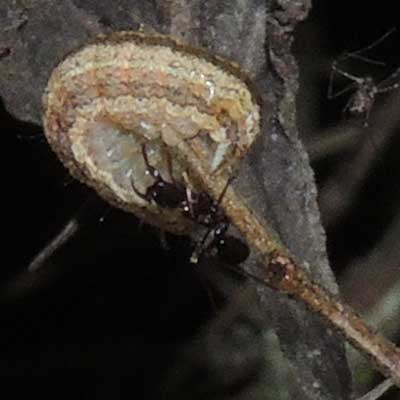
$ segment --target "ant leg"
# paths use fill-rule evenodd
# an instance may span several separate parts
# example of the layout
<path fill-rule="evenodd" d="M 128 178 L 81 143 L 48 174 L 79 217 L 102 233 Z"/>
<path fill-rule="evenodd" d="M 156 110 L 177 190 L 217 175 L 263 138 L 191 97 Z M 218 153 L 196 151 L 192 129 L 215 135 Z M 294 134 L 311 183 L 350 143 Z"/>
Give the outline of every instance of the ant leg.
<path fill-rule="evenodd" d="M 335 61 L 332 65 L 332 70 L 338 74 L 343 76 L 359 84 L 359 85 L 362 84 L 362 83 L 364 79 L 348 73 L 337 67 L 336 63 Z"/>
<path fill-rule="evenodd" d="M 173 184 L 177 183 L 176 182 L 173 175 L 173 171 L 171 155 L 169 151 L 166 147 L 164 147 L 165 151 L 167 164 L 167 168 L 170 179 Z"/>
<path fill-rule="evenodd" d="M 193 220 L 195 217 L 193 206 L 194 200 L 192 195 L 192 191 L 187 185 L 185 188 L 186 198 L 187 208 L 189 208 L 185 211 L 189 212 L 189 213 Z"/>
<path fill-rule="evenodd" d="M 345 93 L 354 89 L 355 90 L 363 84 L 364 80 L 363 78 L 360 78 L 350 74 L 340 69 L 336 66 L 337 62 L 336 61 L 332 64 L 332 68 L 329 79 L 327 98 L 331 100 L 340 96 Z M 354 82 L 333 94 L 333 83 L 334 73 L 342 76 Z"/>
<path fill-rule="evenodd" d="M 152 176 L 156 179 L 159 174 L 157 174 L 156 169 L 150 165 L 148 159 L 145 144 L 142 144 L 142 152 L 145 163 L 147 170 L 150 174 Z M 146 193 L 143 193 L 138 190 L 134 183 L 134 181 L 132 175 L 130 177 L 130 181 L 131 187 L 135 194 L 142 199 L 150 203 L 151 199 L 151 198 L 148 197 Z"/>
<path fill-rule="evenodd" d="M 191 263 L 196 264 L 197 264 L 200 257 L 203 253 L 205 249 L 209 247 L 210 246 L 205 247 L 204 245 L 208 237 L 212 230 L 213 229 L 208 229 L 206 233 L 203 237 L 201 241 L 197 243 L 195 248 L 192 253 L 190 260 Z"/>
<path fill-rule="evenodd" d="M 343 108 L 342 113 L 343 114 L 345 114 L 349 109 L 350 111 L 350 108 L 354 99 L 353 94 L 348 100 Z"/>
<path fill-rule="evenodd" d="M 331 78 L 330 79 L 330 80 L 328 88 L 328 92 L 327 96 L 329 100 L 335 99 L 336 98 L 352 90 L 356 90 L 359 85 L 358 83 L 354 82 L 347 86 L 343 89 L 335 93 L 333 93 L 333 82 Z"/>
<path fill-rule="evenodd" d="M 399 83 L 395 83 L 397 84 L 394 84 L 385 88 L 379 89 L 378 88 L 378 93 L 384 93 L 395 90 L 399 88 L 400 88 L 400 84 Z"/>
<path fill-rule="evenodd" d="M 373 107 L 373 105 L 375 98 L 373 98 L 370 106 L 368 107 L 367 108 L 365 115 L 363 126 L 366 128 L 369 126 L 369 119 L 371 111 Z M 375 145 L 372 140 L 373 147 L 376 149 L 376 145 Z"/>
<path fill-rule="evenodd" d="M 202 254 L 209 249 L 216 247 L 223 242 L 226 232 L 229 227 L 229 221 L 225 221 L 218 224 L 217 227 L 209 228 L 205 234 L 200 242 L 198 242 L 192 254 L 190 261 L 193 263 L 197 263 Z M 213 237 L 206 247 L 205 244 L 208 238 L 211 233 L 213 233 Z"/>
<path fill-rule="evenodd" d="M 190 187 L 190 182 L 186 170 L 182 175 L 183 179 L 185 183 L 185 192 L 186 198 L 183 205 L 184 212 L 189 214 L 189 215 L 192 220 L 196 220 L 196 218 L 193 207 L 195 200 L 193 197 L 193 193 Z"/>
<path fill-rule="evenodd" d="M 384 93 L 389 91 L 394 90 L 400 87 L 400 82 L 399 84 L 400 78 L 400 68 L 397 68 L 395 71 L 378 83 L 378 93 Z"/>

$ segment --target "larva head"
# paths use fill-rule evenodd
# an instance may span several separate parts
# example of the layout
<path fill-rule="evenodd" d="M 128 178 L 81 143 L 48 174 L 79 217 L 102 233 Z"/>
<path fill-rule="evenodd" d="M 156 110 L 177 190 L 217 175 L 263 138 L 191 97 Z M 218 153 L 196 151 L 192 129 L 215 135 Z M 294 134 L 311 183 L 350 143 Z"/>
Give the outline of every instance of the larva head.
<path fill-rule="evenodd" d="M 69 56 L 53 71 L 44 96 L 44 127 L 49 143 L 74 176 L 95 188 L 103 197 L 120 207 L 133 212 L 150 223 L 174 232 L 183 232 L 189 229 L 189 222 L 178 209 L 167 209 L 142 199 L 132 188 L 132 181 L 140 192 L 145 193 L 155 180 L 147 173 L 141 145 L 145 144 L 150 164 L 160 171 L 164 178 L 170 179 L 171 172 L 176 181 L 187 185 L 182 176 L 190 177 L 191 163 L 201 163 L 203 169 L 210 174 L 226 173 L 247 151 L 260 131 L 260 107 L 249 87 L 248 80 L 237 66 L 177 42 L 169 37 L 144 35 L 130 32 L 120 32 L 107 37 L 102 37 Z M 170 154 L 173 168 L 167 168 L 166 151 Z"/>

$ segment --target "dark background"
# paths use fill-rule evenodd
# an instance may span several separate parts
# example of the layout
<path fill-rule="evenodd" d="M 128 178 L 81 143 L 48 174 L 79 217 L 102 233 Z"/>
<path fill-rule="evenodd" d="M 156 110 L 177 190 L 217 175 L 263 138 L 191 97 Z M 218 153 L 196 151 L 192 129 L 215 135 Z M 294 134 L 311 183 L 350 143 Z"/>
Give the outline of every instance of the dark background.
<path fill-rule="evenodd" d="M 0 371 L 13 375 L 30 374 L 33 369 L 40 376 L 75 370 L 108 377 L 104 384 L 94 389 L 87 381 L 80 386 L 78 397 L 99 398 L 124 398 L 132 395 L 131 382 L 120 377 L 127 369 L 135 379 L 135 393 L 157 393 L 157 384 L 175 357 L 175 352 L 215 314 L 215 298 L 218 306 L 222 301 L 219 291 L 209 298 L 214 285 L 187 262 L 190 250 L 186 239 L 168 237 L 170 250 L 162 249 L 157 231 L 141 224 L 136 218 L 110 208 L 99 199 L 91 199 L 94 211 L 85 215 L 83 228 L 50 262 L 56 266 L 54 271 L 44 274 L 41 288 L 31 293 L 18 286 L 17 293 L 28 293 L 6 300 L 1 306 L 1 340 L 8 345 L 0 360 Z M 399 279 L 399 265 L 382 258 L 372 264 L 376 271 L 369 277 L 365 266 L 360 269 L 359 259 L 370 255 L 374 248 L 384 255 L 393 252 L 393 248 L 379 247 L 399 212 L 399 187 L 400 165 L 397 152 L 400 148 L 399 119 L 390 111 L 385 119 L 397 121 L 387 130 L 376 122 L 376 113 L 385 111 L 386 101 L 397 92 L 379 95 L 370 115 L 370 128 L 363 128 L 362 123 L 342 113 L 349 95 L 330 100 L 326 96 L 331 62 L 344 52 L 357 50 L 373 42 L 394 26 L 400 28 L 395 1 L 370 4 L 359 1 L 342 1 L 328 2 L 320 1 L 315 3 L 309 18 L 297 28 L 294 50 L 299 61 L 301 84 L 298 96 L 298 119 L 302 137 L 307 147 L 312 149 L 338 126 L 354 135 L 354 141 L 333 153 L 310 155 L 321 197 L 329 182 L 341 183 L 340 168 L 357 168 L 357 155 L 362 146 L 370 146 L 376 155 L 368 161 L 368 169 L 350 204 L 344 210 L 338 209 L 326 225 L 330 260 L 341 285 L 346 288 L 345 299 L 365 313 L 381 300 Z M 6 284 L 27 266 L 34 255 L 49 241 L 92 194 L 90 190 L 70 178 L 45 142 L 40 127 L 16 121 L 2 108 L 0 114 L 3 130 L 2 155 L 3 219 L 4 223 L 3 260 L 0 277 Z M 379 67 L 363 62 L 345 64 L 344 69 L 358 76 L 372 75 L 379 82 L 400 67 L 400 32 L 396 31 L 367 56 L 385 62 L 387 66 Z M 394 341 L 400 342 L 400 330 L 398 325 L 390 331 Z M 334 78 L 334 84 L 342 88 L 346 80 Z M 71 397 L 67 387 L 57 398 Z M 394 399 L 398 394 L 393 391 L 381 399 Z M 367 380 L 366 386 L 379 382 L 373 378 Z M 327 205 L 321 202 L 322 218 Z M 346 191 L 349 184 L 343 183 L 341 190 Z M 141 268 L 144 259 L 147 267 Z M 384 140 L 374 140 L 384 135 Z"/>

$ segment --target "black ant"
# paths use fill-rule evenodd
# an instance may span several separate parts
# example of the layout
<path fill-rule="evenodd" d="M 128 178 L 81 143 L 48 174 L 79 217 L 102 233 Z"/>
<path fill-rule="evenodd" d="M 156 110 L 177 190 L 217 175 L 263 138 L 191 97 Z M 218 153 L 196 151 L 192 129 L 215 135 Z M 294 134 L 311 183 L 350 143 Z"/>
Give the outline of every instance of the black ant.
<path fill-rule="evenodd" d="M 364 116 L 364 126 L 368 126 L 369 116 L 375 101 L 376 95 L 388 92 L 396 89 L 400 87 L 398 82 L 388 85 L 388 82 L 393 81 L 400 73 L 400 68 L 399 68 L 383 80 L 376 83 L 372 76 L 360 77 L 351 74 L 338 67 L 338 63 L 351 58 L 358 59 L 379 65 L 384 65 L 384 63 L 361 56 L 362 53 L 375 47 L 396 30 L 393 28 L 373 43 L 357 51 L 346 54 L 332 63 L 332 71 L 330 75 L 328 91 L 328 98 L 333 99 L 351 90 L 354 91 L 344 109 L 349 111 L 350 114 L 357 116 Z M 354 82 L 336 93 L 333 93 L 333 77 L 334 73 L 338 74 Z"/>
<path fill-rule="evenodd" d="M 142 153 L 146 168 L 146 172 L 154 178 L 154 183 L 148 187 L 145 193 L 141 193 L 135 186 L 133 180 L 131 179 L 132 188 L 137 195 L 148 202 L 153 202 L 159 206 L 165 208 L 179 208 L 185 217 L 207 228 L 208 229 L 204 237 L 197 245 L 191 258 L 192 262 L 197 263 L 199 256 L 206 250 L 217 249 L 220 256 L 226 261 L 233 264 L 238 264 L 246 260 L 249 254 L 249 250 L 247 245 L 236 237 L 225 235 L 231 222 L 221 207 L 220 204 L 231 181 L 231 178 L 216 201 L 206 191 L 195 192 L 182 184 L 174 180 L 172 172 L 171 159 L 167 152 L 168 168 L 171 182 L 166 181 L 158 170 L 150 164 L 147 153 L 145 144 L 142 144 Z M 213 237 L 206 247 L 207 240 L 210 235 Z"/>
<path fill-rule="evenodd" d="M 163 208 L 180 208 L 186 198 L 186 188 L 178 182 L 175 182 L 172 173 L 171 161 L 168 154 L 168 169 L 171 181 L 171 182 L 166 181 L 161 175 L 159 171 L 150 164 L 147 153 L 145 144 L 142 144 L 142 153 L 146 168 L 146 173 L 151 175 L 155 180 L 153 184 L 147 188 L 146 192 L 142 193 L 136 188 L 132 179 L 131 180 L 131 184 L 132 188 L 137 195 L 148 202 L 153 202 Z"/>

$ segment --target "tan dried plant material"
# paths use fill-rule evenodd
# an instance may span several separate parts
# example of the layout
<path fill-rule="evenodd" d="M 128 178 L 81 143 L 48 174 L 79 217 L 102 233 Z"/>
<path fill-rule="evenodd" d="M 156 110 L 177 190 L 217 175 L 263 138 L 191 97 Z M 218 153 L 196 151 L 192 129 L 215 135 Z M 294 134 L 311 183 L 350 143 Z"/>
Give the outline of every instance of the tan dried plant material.
<path fill-rule="evenodd" d="M 44 97 L 44 123 L 46 135 L 52 147 L 74 176 L 96 189 L 101 195 L 112 203 L 134 213 L 149 223 L 176 233 L 188 232 L 196 218 L 185 218 L 181 207 L 163 207 L 141 195 L 154 185 L 155 178 L 151 176 L 149 165 L 157 169 L 163 178 L 163 183 L 168 179 L 188 192 L 192 190 L 220 200 L 219 206 L 224 222 L 233 224 L 243 236 L 249 246 L 257 252 L 262 262 L 257 276 L 252 276 L 276 290 L 308 305 L 310 309 L 327 319 L 336 330 L 344 335 L 348 341 L 372 359 L 380 371 L 400 386 L 400 349 L 391 342 L 373 332 L 357 314 L 314 281 L 276 237 L 275 233 L 246 205 L 244 200 L 227 183 L 231 168 L 249 149 L 260 130 L 260 106 L 245 75 L 236 65 L 163 36 L 148 36 L 136 33 L 122 32 L 100 38 L 67 57 L 52 73 Z M 172 161 L 169 169 L 166 154 Z"/>
<path fill-rule="evenodd" d="M 73 175 L 93 188 L 108 201 L 145 219 L 149 223 L 177 233 L 186 231 L 191 224 L 178 209 L 163 208 L 138 196 L 132 188 L 132 182 L 143 194 L 155 180 L 147 172 L 141 146 L 145 144 L 150 164 L 159 170 L 164 179 L 173 179 L 185 185 L 189 184 L 183 177 L 188 176 L 193 190 L 202 190 L 196 180 L 191 181 L 191 165 L 198 162 L 208 174 L 229 174 L 230 169 L 247 151 L 260 131 L 260 104 L 250 87 L 250 81 L 237 65 L 181 43 L 167 36 L 150 36 L 133 32 L 121 32 L 99 38 L 70 55 L 56 67 L 51 76 L 43 98 L 45 134 L 51 146 Z M 172 161 L 170 171 L 166 160 L 167 151 Z"/>

